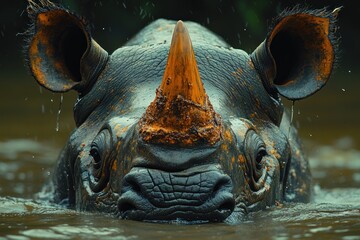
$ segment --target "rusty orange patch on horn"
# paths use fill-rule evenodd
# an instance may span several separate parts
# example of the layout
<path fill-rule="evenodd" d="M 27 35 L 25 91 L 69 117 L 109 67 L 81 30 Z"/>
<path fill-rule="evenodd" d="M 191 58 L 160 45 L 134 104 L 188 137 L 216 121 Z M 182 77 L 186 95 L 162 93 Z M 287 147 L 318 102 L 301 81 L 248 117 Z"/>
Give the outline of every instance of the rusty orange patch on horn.
<path fill-rule="evenodd" d="M 181 20 L 176 25 L 174 30 L 167 63 L 161 85 L 157 90 L 155 99 L 149 106 L 139 123 L 139 128 L 140 134 L 143 140 L 150 143 L 158 144 L 188 146 L 192 146 L 200 144 L 214 144 L 220 140 L 221 136 L 221 118 L 214 110 L 209 100 L 200 77 L 190 37 L 187 29 Z"/>

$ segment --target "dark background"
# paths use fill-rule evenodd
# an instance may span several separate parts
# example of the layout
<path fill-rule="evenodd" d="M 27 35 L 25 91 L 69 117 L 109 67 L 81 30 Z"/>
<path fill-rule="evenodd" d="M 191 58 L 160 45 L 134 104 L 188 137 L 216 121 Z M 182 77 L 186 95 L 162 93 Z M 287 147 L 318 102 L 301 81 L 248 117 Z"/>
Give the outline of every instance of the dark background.
<path fill-rule="evenodd" d="M 235 48 L 241 48 L 250 53 L 263 41 L 272 20 L 282 9 L 299 4 L 316 8 L 321 8 L 327 6 L 332 9 L 340 6 L 344 7 L 340 13 L 338 22 L 341 39 L 339 64 L 326 87 L 321 91 L 312 97 L 295 103 L 294 120 L 304 138 L 322 144 L 344 144 L 348 147 L 360 148 L 360 112 L 359 108 L 360 98 L 359 68 L 360 64 L 360 40 L 359 19 L 360 9 L 358 1 L 324 0 L 309 1 L 299 0 L 286 1 L 250 0 L 217 0 L 211 1 L 199 0 L 159 1 L 137 0 L 133 1 L 127 0 L 90 1 L 86 0 L 62 0 L 62 4 L 84 16 L 91 22 L 93 37 L 100 45 L 110 53 L 120 46 L 142 28 L 154 19 L 162 18 L 196 21 L 221 36 Z M 60 126 L 60 132 L 55 131 L 60 95 L 51 93 L 40 89 L 24 67 L 22 51 L 23 41 L 22 33 L 26 30 L 28 22 L 26 11 L 27 1 L 11 0 L 4 0 L 0 10 L 0 141 L 5 141 L 10 139 L 27 138 L 54 143 L 56 145 L 62 145 L 73 127 L 72 112 L 72 106 L 76 97 L 74 93 L 65 93 L 59 122 Z"/>

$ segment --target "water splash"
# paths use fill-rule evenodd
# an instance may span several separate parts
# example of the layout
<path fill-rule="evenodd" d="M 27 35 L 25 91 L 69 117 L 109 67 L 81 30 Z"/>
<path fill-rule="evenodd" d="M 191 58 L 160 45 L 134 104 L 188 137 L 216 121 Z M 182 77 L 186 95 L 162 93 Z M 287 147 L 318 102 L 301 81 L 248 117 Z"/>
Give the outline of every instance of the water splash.
<path fill-rule="evenodd" d="M 58 132 L 60 127 L 60 125 L 59 127 L 60 123 L 59 119 L 60 121 L 60 117 L 63 101 L 63 94 L 61 94 L 60 97 L 60 101 L 58 110 L 57 114 L 56 127 L 56 132 Z"/>

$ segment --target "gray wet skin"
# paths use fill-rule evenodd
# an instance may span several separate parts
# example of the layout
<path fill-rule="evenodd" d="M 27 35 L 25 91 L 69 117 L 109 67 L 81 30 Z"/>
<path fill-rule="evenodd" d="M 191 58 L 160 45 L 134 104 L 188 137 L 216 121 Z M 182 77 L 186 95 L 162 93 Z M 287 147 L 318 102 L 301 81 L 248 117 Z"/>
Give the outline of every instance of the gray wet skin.
<path fill-rule="evenodd" d="M 280 95 L 291 100 L 296 100 L 308 97 L 323 87 L 330 76 L 335 54 L 334 31 L 335 14 L 325 9 L 312 11 L 298 8 L 282 13 L 274 23 L 264 42 L 251 54 L 232 48 L 219 37 L 197 23 L 189 22 L 184 23 L 161 19 L 153 22 L 138 33 L 133 39 L 110 55 L 93 40 L 86 24 L 76 15 L 61 7 L 44 0 L 37 4 L 31 1 L 28 11 L 33 25 L 29 30 L 28 60 L 31 71 L 39 84 L 54 92 L 78 91 L 79 97 L 73 109 L 76 127 L 61 153 L 56 166 L 53 179 L 47 184 L 48 200 L 67 205 L 81 211 L 95 211 L 107 213 L 123 219 L 154 221 L 236 222 L 241 220 L 248 212 L 257 211 L 284 201 L 309 202 L 311 195 L 311 175 L 296 132 L 284 111 Z M 218 124 L 221 128 L 220 139 L 214 143 L 204 141 L 191 145 L 155 143 L 142 139 L 139 122 L 156 96 L 156 92 L 162 81 L 172 38 L 172 34 L 176 24 L 184 25 L 188 30 L 202 83 L 215 112 L 220 116 Z M 187 129 L 193 134 L 198 134 L 196 129 Z"/>

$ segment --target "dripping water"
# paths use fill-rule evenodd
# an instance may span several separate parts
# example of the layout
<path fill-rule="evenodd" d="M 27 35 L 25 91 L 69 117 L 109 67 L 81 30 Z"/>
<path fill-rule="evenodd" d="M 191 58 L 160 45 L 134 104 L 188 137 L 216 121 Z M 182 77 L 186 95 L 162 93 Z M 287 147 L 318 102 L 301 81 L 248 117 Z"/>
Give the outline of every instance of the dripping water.
<path fill-rule="evenodd" d="M 290 140 L 291 129 L 293 121 L 294 115 L 294 109 L 295 101 L 292 101 L 291 110 L 290 118 L 290 122 L 288 132 L 288 139 Z"/>
<path fill-rule="evenodd" d="M 56 125 L 56 129 L 55 129 L 57 133 L 59 130 L 59 123 L 61 111 L 63 102 L 63 94 L 61 94 L 60 97 L 60 101 L 58 110 L 57 115 Z"/>

